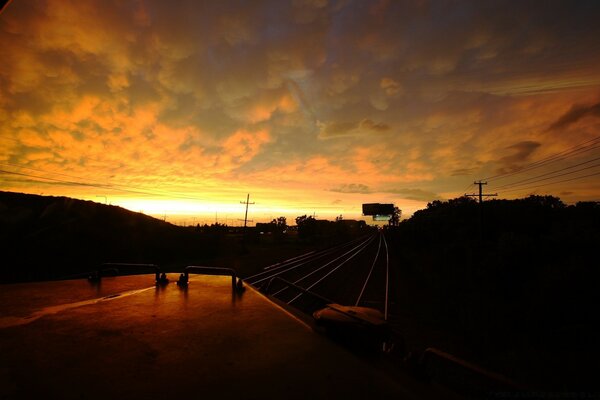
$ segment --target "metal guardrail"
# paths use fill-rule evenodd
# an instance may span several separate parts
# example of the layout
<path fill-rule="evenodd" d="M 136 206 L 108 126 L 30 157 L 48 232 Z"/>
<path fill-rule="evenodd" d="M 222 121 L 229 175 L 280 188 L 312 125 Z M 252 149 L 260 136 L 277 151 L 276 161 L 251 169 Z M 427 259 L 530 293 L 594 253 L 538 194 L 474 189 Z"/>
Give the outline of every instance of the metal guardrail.
<path fill-rule="evenodd" d="M 89 281 L 100 281 L 103 276 L 107 276 L 106 271 L 112 271 L 119 275 L 119 269 L 115 267 L 128 268 L 151 269 L 155 270 L 155 279 L 157 284 L 164 284 L 169 283 L 165 273 L 161 271 L 160 265 L 152 264 L 130 263 L 111 263 L 102 263 L 95 271 L 88 276 Z M 209 275 L 232 276 L 232 289 L 239 292 L 244 290 L 242 279 L 237 277 L 236 271 L 231 268 L 225 268 L 202 266 L 187 266 L 182 274 L 177 284 L 185 286 L 189 283 L 189 273 Z"/>
<path fill-rule="evenodd" d="M 183 277 L 184 281 L 180 283 L 187 285 L 189 278 L 189 274 L 192 273 L 207 275 L 230 276 L 232 277 L 232 290 L 237 291 L 243 290 L 243 282 L 241 278 L 237 280 L 237 274 L 235 270 L 231 268 L 214 267 L 202 266 L 187 266 L 184 270 Z"/>
<path fill-rule="evenodd" d="M 159 266 L 155 264 L 148 264 L 126 263 L 104 263 L 99 266 L 96 272 L 97 274 L 96 279 L 100 279 L 102 276 L 102 272 L 108 269 L 116 270 L 118 275 L 119 270 L 115 267 L 136 268 L 153 269 L 155 272 L 155 277 L 157 282 L 161 281 L 160 280 L 160 276 L 161 270 Z M 110 267 L 108 268 L 103 268 L 104 267 Z"/>

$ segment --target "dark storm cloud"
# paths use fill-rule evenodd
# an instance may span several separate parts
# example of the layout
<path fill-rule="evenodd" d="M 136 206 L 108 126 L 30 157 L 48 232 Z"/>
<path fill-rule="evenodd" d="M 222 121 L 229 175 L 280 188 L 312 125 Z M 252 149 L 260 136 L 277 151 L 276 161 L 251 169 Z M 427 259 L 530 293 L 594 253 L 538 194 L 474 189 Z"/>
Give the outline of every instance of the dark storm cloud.
<path fill-rule="evenodd" d="M 401 196 L 406 199 L 420 201 L 426 201 L 428 202 L 434 200 L 440 200 L 444 198 L 436 193 L 429 191 L 416 188 L 403 188 L 397 189 L 388 190 L 385 192 L 397 194 Z"/>
<path fill-rule="evenodd" d="M 479 169 L 477 168 L 461 168 L 451 171 L 451 175 L 454 176 L 466 176 L 471 175 Z"/>
<path fill-rule="evenodd" d="M 351 183 L 353 184 L 343 184 L 336 188 L 330 189 L 332 192 L 345 193 L 357 193 L 366 194 L 371 193 L 371 189 L 366 185 L 362 184 L 357 184 Z"/>
<path fill-rule="evenodd" d="M 334 122 L 326 124 L 321 124 L 321 128 L 319 137 L 323 139 L 335 137 L 375 134 L 385 132 L 390 130 L 390 126 L 384 123 L 377 123 L 369 119 L 364 119 L 357 122 Z"/>
<path fill-rule="evenodd" d="M 562 129 L 566 128 L 575 123 L 581 119 L 590 116 L 600 118 L 600 101 L 599 103 L 588 105 L 576 105 L 572 106 L 570 110 L 555 121 L 547 130 L 555 130 Z"/>
<path fill-rule="evenodd" d="M 541 145 L 541 143 L 530 141 L 523 141 L 510 146 L 505 149 L 512 153 L 499 159 L 498 161 L 502 166 L 496 172 L 500 174 L 512 171 L 519 167 L 519 165 L 529 160 L 531 156 Z"/>

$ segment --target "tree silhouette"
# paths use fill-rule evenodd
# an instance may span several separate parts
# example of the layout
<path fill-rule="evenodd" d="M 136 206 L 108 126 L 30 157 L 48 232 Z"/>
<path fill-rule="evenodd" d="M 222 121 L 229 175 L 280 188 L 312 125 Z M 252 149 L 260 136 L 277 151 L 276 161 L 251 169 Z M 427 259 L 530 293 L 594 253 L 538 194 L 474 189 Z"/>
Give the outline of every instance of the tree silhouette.
<path fill-rule="evenodd" d="M 275 232 L 282 233 L 284 233 L 288 227 L 286 217 L 282 216 L 272 220 L 271 223 L 274 224 L 276 229 Z"/>
<path fill-rule="evenodd" d="M 308 216 L 304 215 L 296 217 L 296 222 L 298 229 L 298 234 L 299 238 L 305 240 L 309 239 L 313 239 L 316 235 L 317 231 L 317 224 L 315 218 Z"/>
<path fill-rule="evenodd" d="M 401 210 L 397 207 L 394 207 L 393 214 L 391 215 L 389 220 L 388 223 L 391 226 L 398 226 L 400 221 L 401 214 Z"/>

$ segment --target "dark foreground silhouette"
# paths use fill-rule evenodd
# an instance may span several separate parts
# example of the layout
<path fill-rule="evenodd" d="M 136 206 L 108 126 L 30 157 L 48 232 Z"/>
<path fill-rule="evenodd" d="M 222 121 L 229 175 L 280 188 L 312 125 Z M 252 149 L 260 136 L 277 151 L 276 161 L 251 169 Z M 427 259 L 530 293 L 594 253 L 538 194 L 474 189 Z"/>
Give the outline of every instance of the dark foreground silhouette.
<path fill-rule="evenodd" d="M 597 365 L 600 354 L 600 314 L 596 311 L 600 303 L 598 249 L 600 242 L 600 204 L 593 202 L 567 206 L 557 198 L 548 196 L 533 196 L 517 200 L 491 200 L 480 205 L 466 197 L 443 202 L 435 201 L 390 232 L 391 240 L 400 257 L 401 285 L 406 311 L 422 327 L 421 332 L 439 332 L 428 337 L 440 346 L 525 383 L 555 392 L 590 391 L 598 393 Z"/>
<path fill-rule="evenodd" d="M 107 262 L 157 264 L 167 270 L 180 271 L 187 265 L 208 265 L 232 267 L 242 274 L 311 249 L 350 239 L 368 229 L 363 221 L 317 221 L 311 217 L 302 219 L 298 227 L 288 227 L 285 218 L 281 217 L 270 223 L 244 229 L 220 224 L 181 227 L 155 218 L 118 207 L 64 197 L 42 196 L 0 191 L 0 283 L 69 278 L 97 270 L 101 264 Z M 144 272 L 139 270 L 121 271 L 121 273 Z"/>

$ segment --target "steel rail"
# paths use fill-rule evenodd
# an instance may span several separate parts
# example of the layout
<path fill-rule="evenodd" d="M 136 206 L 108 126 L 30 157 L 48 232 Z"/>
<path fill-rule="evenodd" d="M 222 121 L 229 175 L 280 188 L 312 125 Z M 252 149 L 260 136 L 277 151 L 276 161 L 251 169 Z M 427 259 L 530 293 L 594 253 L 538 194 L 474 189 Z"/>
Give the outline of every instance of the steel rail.
<path fill-rule="evenodd" d="M 326 278 L 334 272 L 344 265 L 358 254 L 363 251 L 374 238 L 374 236 L 373 236 L 369 238 L 367 243 L 348 258 L 336 267 L 330 271 L 320 279 L 316 282 L 309 286 L 306 290 L 309 290 L 315 286 Z M 301 293 L 286 303 L 290 304 L 296 300 L 301 296 L 302 296 L 302 293 Z"/>
<path fill-rule="evenodd" d="M 333 248 L 325 252 L 307 261 L 307 260 L 297 265 L 292 266 L 282 271 L 275 272 L 265 277 L 255 281 L 250 283 L 256 286 L 256 284 L 267 280 L 271 278 L 285 273 L 305 265 L 330 254 L 336 252 L 341 248 L 346 246 L 342 246 L 340 247 Z M 352 249 L 347 252 L 349 252 L 361 245 L 359 244 Z M 355 242 L 353 241 L 348 243 Z"/>
<path fill-rule="evenodd" d="M 299 261 L 303 259 L 308 258 L 318 251 L 314 250 L 309 252 L 281 261 L 263 268 L 263 272 L 274 268 L 279 268 L 281 265 Z"/>
<path fill-rule="evenodd" d="M 384 314 L 384 320 L 386 321 L 388 320 L 388 316 L 389 294 L 389 251 L 387 241 L 384 233 L 382 233 L 383 239 L 385 245 L 386 253 L 386 276 L 385 293 Z"/>
<path fill-rule="evenodd" d="M 283 273 L 296 268 L 323 257 L 344 247 L 348 246 L 357 241 L 363 239 L 362 238 L 355 239 L 349 242 L 346 242 L 328 249 L 321 250 L 315 253 L 314 251 L 301 256 L 295 257 L 280 263 L 268 266 L 269 270 L 263 271 L 245 278 L 244 280 L 249 283 L 253 284 L 261 282 L 271 277 L 276 276 L 276 274 L 270 275 L 266 278 L 252 282 L 248 282 L 258 277 L 267 274 L 271 274 L 274 272 L 287 267 L 291 267 L 281 272 Z M 293 264 L 300 263 L 298 266 Z M 301 259 L 300 257 L 307 255 Z M 295 265 L 292 267 L 289 266 Z"/>
<path fill-rule="evenodd" d="M 358 306 L 371 276 L 375 265 L 378 259 L 381 247 L 382 239 L 381 237 L 382 235 L 380 232 L 378 248 L 374 260 L 372 264 L 369 272 L 365 281 L 358 297 L 355 303 L 355 306 Z"/>
<path fill-rule="evenodd" d="M 335 253 L 339 249 L 328 249 L 328 250 L 316 256 L 309 259 L 305 259 L 299 262 L 295 263 L 291 263 L 285 266 L 285 269 L 281 270 L 273 271 L 266 271 L 271 273 L 260 279 L 250 282 L 251 284 L 255 285 L 265 281 L 279 275 L 284 274 L 288 272 L 304 266 L 311 263 L 332 253 Z"/>
<path fill-rule="evenodd" d="M 316 269 L 296 280 L 292 283 L 296 284 L 318 272 L 330 265 L 336 261 L 343 257 L 362 246 L 364 247 L 358 250 L 359 252 L 363 250 L 369 243 L 373 238 L 372 236 L 367 238 L 367 239 L 343 254 Z M 277 292 L 272 295 L 275 296 L 279 294 L 288 288 L 287 286 Z M 350 258 L 354 257 L 352 255 Z"/>
<path fill-rule="evenodd" d="M 326 252 L 332 249 L 325 249 L 317 252 L 313 251 L 308 253 L 276 263 L 263 268 L 263 271 L 257 273 L 245 278 L 247 281 L 258 277 L 263 275 L 272 273 L 275 271 L 306 260 L 319 255 Z"/>
<path fill-rule="evenodd" d="M 336 302 L 316 293 L 308 291 L 302 287 L 295 284 L 282 278 L 277 276 L 272 278 L 268 283 L 265 289 L 265 293 L 269 296 L 269 290 L 273 281 L 278 280 L 282 281 L 286 285 L 290 286 L 303 293 L 308 294 L 320 300 L 325 304 L 331 304 Z"/>

